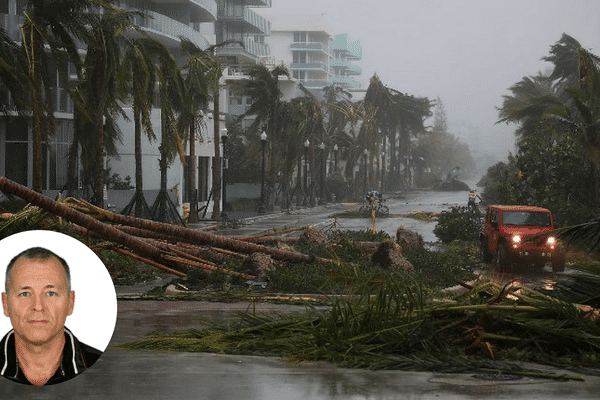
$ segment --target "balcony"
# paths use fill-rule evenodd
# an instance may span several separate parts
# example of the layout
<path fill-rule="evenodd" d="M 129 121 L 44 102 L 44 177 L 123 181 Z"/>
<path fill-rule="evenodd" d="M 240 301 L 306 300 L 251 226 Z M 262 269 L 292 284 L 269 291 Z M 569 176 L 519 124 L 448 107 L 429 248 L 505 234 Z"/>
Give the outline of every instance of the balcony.
<path fill-rule="evenodd" d="M 271 8 L 272 6 L 272 0 L 246 0 L 246 6 L 251 7 Z"/>
<path fill-rule="evenodd" d="M 326 73 L 328 73 L 328 67 L 326 63 L 322 62 L 313 62 L 309 63 L 291 63 L 290 65 L 290 69 L 293 70 L 315 70 L 322 71 Z"/>
<path fill-rule="evenodd" d="M 360 86 L 360 82 L 358 82 L 346 76 L 336 76 L 331 79 L 331 83 L 335 84 L 341 87 L 346 89 L 353 88 L 359 88 Z"/>
<path fill-rule="evenodd" d="M 329 55 L 329 49 L 327 45 L 323 43 L 319 42 L 295 42 L 290 44 L 291 50 L 298 51 L 317 51 L 322 52 Z"/>
<path fill-rule="evenodd" d="M 191 0 L 189 1 L 198 7 L 195 11 L 194 9 L 192 14 L 197 17 L 192 19 L 192 22 L 214 22 L 217 18 L 217 4 L 215 0 Z"/>
<path fill-rule="evenodd" d="M 350 65 L 349 61 L 346 60 L 334 59 L 330 61 L 331 68 L 332 67 L 334 67 L 342 69 L 346 69 L 350 67 Z"/>
<path fill-rule="evenodd" d="M 362 73 L 362 69 L 359 67 L 355 65 L 350 64 L 347 70 L 347 74 L 350 75 L 361 75 Z"/>
<path fill-rule="evenodd" d="M 322 79 L 307 79 L 305 80 L 300 80 L 299 83 L 303 85 L 305 88 L 310 89 L 320 89 L 330 85 L 331 84 L 328 80 Z"/>
<path fill-rule="evenodd" d="M 362 60 L 362 47 L 359 41 L 349 41 L 347 34 L 339 34 L 335 36 L 330 45 L 332 52 L 344 53 L 346 59 L 358 60 Z"/>
<path fill-rule="evenodd" d="M 216 51 L 217 56 L 246 56 L 250 58 L 254 59 L 258 57 L 266 57 L 270 56 L 270 48 L 268 44 L 258 43 L 248 37 L 243 38 L 244 47 L 243 47 L 236 43 L 233 43 L 218 47 Z"/>
<path fill-rule="evenodd" d="M 179 44 L 179 37 L 182 36 L 187 38 L 204 50 L 210 46 L 210 44 L 202 34 L 191 27 L 157 12 L 147 10 L 143 12 L 148 16 L 135 16 L 134 20 L 134 24 L 159 37 L 167 38 Z"/>
<path fill-rule="evenodd" d="M 234 23 L 242 25 L 237 31 L 246 33 L 247 34 L 258 34 L 271 35 L 271 22 L 264 17 L 247 8 L 239 9 L 241 8 L 234 8 L 236 9 L 230 10 L 228 14 L 224 15 L 219 14 L 219 19 L 228 23 Z M 223 11 L 222 14 L 226 14 Z"/>

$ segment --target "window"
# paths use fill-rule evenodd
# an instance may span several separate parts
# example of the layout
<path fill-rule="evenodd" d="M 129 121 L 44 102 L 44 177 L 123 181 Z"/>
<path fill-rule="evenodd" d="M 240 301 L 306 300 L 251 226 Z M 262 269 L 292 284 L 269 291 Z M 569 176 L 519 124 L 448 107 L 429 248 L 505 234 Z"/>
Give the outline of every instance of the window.
<path fill-rule="evenodd" d="M 26 121 L 21 118 L 6 118 L 6 135 L 5 158 L 5 177 L 24 186 L 28 185 L 28 126 Z"/>
<path fill-rule="evenodd" d="M 543 212 L 519 211 L 512 211 L 508 212 L 504 212 L 502 219 L 504 225 L 529 226 L 543 226 L 547 227 L 551 226 L 550 217 L 549 213 Z"/>
<path fill-rule="evenodd" d="M 307 38 L 307 32 L 294 32 L 294 42 L 299 43 L 305 43 L 308 41 Z"/>
<path fill-rule="evenodd" d="M 293 54 L 293 63 L 307 64 L 307 53 L 302 51 L 294 51 Z"/>
<path fill-rule="evenodd" d="M 306 71 L 293 71 L 293 78 L 299 80 L 303 81 L 306 80 Z"/>

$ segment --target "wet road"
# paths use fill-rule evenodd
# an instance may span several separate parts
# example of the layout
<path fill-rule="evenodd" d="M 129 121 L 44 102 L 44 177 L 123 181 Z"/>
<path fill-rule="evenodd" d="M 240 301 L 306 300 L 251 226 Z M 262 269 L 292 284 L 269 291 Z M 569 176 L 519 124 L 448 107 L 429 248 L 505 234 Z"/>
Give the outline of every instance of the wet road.
<path fill-rule="evenodd" d="M 515 381 L 490 381 L 478 379 L 468 374 L 439 374 L 414 372 L 351 370 L 338 368 L 326 363 L 309 363 L 301 365 L 291 365 L 274 358 L 187 353 L 170 353 L 150 351 L 123 351 L 109 348 L 92 369 L 71 381 L 52 387 L 43 388 L 27 387 L 0 379 L 0 399 L 26 398 L 41 399 L 213 399 L 217 400 L 238 399 L 285 400 L 304 399 L 482 399 L 596 399 L 600 390 L 600 376 L 584 376 L 585 382 L 559 382 L 526 378 Z M 232 311 L 246 310 L 254 306 L 246 303 L 223 303 L 120 300 L 117 323 L 112 343 L 129 341 L 151 331 L 167 332 L 191 327 L 202 328 L 208 320 L 226 320 L 233 317 Z M 230 230 L 232 235 L 253 234 L 270 230 L 313 225 L 325 228 L 334 223 L 331 214 L 358 207 L 357 205 L 330 205 L 288 214 L 276 214 L 259 217 L 238 229 Z M 419 192 L 388 200 L 391 214 L 402 214 L 414 211 L 442 211 L 453 205 L 463 205 L 466 201 L 466 192 L 437 193 Z M 377 230 L 384 230 L 394 237 L 398 225 L 421 233 L 426 241 L 437 241 L 432 231 L 436 223 L 424 223 L 408 218 L 377 219 Z M 371 229 L 370 219 L 338 219 L 339 229 Z M 302 312 L 302 306 L 258 305 L 257 311 L 290 312 Z M 540 366 L 541 370 L 560 371 Z M 513 279 L 509 275 L 501 279 Z"/>

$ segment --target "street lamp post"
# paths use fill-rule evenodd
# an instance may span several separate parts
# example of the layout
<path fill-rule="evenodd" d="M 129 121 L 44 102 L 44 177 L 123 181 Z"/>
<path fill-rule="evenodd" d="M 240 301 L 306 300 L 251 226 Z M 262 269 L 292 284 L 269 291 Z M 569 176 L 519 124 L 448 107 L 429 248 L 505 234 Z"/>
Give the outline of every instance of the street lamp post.
<path fill-rule="evenodd" d="M 333 149 L 334 151 L 334 167 L 333 171 L 336 172 L 337 172 L 337 166 L 338 168 L 337 161 L 338 150 L 338 146 L 339 145 L 335 144 Z"/>
<path fill-rule="evenodd" d="M 261 186 L 260 203 L 258 211 L 259 214 L 266 214 L 266 208 L 264 194 L 265 172 L 265 163 L 266 165 L 265 151 L 267 139 L 267 134 L 263 130 L 263 132 L 260 136 L 262 151 L 261 175 Z"/>
<path fill-rule="evenodd" d="M 306 206 L 307 204 L 306 199 L 306 195 L 308 192 L 308 151 L 310 144 L 310 143 L 307 139 L 304 143 L 304 180 L 303 201 L 303 205 Z"/>
<path fill-rule="evenodd" d="M 226 221 L 228 217 L 226 209 L 226 198 L 227 200 L 226 191 L 226 184 L 227 186 L 226 177 L 226 169 L 228 169 L 228 161 L 225 156 L 226 152 L 227 132 L 228 132 L 226 128 L 221 128 L 221 138 L 223 150 L 222 165 L 222 204 L 221 219 Z"/>
<path fill-rule="evenodd" d="M 367 160 L 369 152 L 366 148 L 363 153 L 364 155 L 364 182 L 365 192 L 368 191 L 368 183 L 367 164 Z"/>
<path fill-rule="evenodd" d="M 322 205 L 326 203 L 325 199 L 326 193 L 325 187 L 326 185 L 326 164 L 325 149 L 325 145 L 322 141 L 319 147 L 321 154 L 321 186 L 320 188 L 321 190 L 319 202 L 319 205 Z"/>

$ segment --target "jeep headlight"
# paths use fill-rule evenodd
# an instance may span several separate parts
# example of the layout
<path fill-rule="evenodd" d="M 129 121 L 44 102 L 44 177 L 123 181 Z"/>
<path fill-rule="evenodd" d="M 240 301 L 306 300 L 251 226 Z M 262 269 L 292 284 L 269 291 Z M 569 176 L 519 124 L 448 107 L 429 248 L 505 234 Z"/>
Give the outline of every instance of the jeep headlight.
<path fill-rule="evenodd" d="M 551 236 L 550 235 L 547 239 L 547 245 L 549 245 L 552 249 L 557 243 L 557 241 L 555 237 Z"/>
<path fill-rule="evenodd" d="M 512 237 L 512 240 L 513 248 L 515 248 L 515 249 L 520 245 L 521 241 L 521 237 L 520 235 L 516 235 Z"/>

